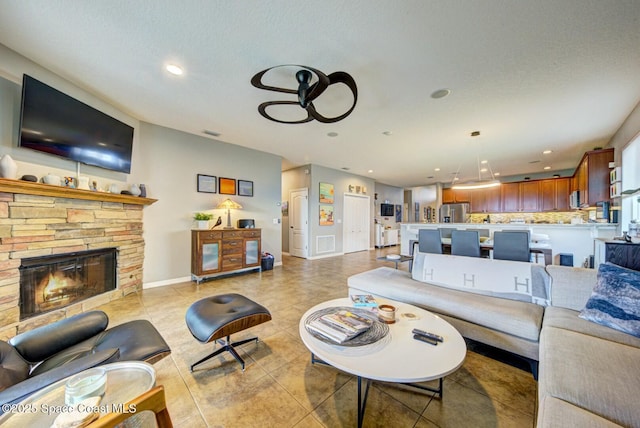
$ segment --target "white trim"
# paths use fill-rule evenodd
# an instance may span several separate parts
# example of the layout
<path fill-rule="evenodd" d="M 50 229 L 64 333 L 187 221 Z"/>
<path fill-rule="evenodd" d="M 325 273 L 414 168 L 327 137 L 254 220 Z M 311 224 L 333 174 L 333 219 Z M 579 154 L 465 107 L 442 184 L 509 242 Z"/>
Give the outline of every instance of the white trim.
<path fill-rule="evenodd" d="M 188 276 L 184 277 L 165 280 L 151 282 L 143 283 L 143 289 L 149 289 L 163 286 L 186 282 L 190 282 L 192 281 L 191 276 Z"/>

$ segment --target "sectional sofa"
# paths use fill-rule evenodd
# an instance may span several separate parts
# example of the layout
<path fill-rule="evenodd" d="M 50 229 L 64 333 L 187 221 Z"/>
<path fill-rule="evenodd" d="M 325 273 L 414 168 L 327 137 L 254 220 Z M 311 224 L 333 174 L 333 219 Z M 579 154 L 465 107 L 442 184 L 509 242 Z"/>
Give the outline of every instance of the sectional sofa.
<path fill-rule="evenodd" d="M 640 392 L 640 338 L 633 335 L 578 317 L 593 297 L 593 290 L 601 279 L 596 270 L 558 266 L 542 266 L 529 263 L 420 253 L 414 254 L 412 272 L 383 267 L 351 276 L 348 280 L 349 294 L 369 294 L 413 304 L 438 314 L 453 325 L 465 337 L 520 355 L 531 362 L 533 375 L 538 378 L 538 427 L 593 426 L 640 426 L 640 407 L 636 405 Z"/>

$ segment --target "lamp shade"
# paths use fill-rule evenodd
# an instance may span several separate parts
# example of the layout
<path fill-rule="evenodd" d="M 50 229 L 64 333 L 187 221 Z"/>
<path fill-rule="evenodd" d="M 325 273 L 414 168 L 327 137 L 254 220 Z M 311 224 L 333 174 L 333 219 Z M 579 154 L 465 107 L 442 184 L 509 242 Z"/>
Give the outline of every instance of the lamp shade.
<path fill-rule="evenodd" d="M 242 206 L 228 198 L 216 206 L 217 209 L 242 209 Z"/>

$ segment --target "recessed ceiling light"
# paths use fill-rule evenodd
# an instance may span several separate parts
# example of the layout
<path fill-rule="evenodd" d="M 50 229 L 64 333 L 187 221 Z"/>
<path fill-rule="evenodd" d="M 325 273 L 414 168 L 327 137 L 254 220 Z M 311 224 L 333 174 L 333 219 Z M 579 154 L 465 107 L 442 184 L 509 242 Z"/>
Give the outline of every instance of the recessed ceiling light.
<path fill-rule="evenodd" d="M 493 175 L 496 176 L 500 176 L 500 172 L 494 172 Z"/>
<path fill-rule="evenodd" d="M 458 177 L 454 177 L 453 180 L 453 181 L 457 181 L 460 179 Z"/>
<path fill-rule="evenodd" d="M 435 99 L 439 99 L 443 98 L 447 96 L 451 93 L 451 90 L 449 89 L 440 89 L 435 91 L 431 94 L 431 98 Z"/>
<path fill-rule="evenodd" d="M 374 172 L 371 168 L 370 170 L 369 168 L 368 173 L 373 173 Z"/>
<path fill-rule="evenodd" d="M 331 137 L 335 137 L 339 135 L 337 132 L 330 132 L 326 134 L 328 135 L 327 136 Z"/>
<path fill-rule="evenodd" d="M 481 167 L 480 172 L 487 172 L 487 168 L 482 168 Z"/>
<path fill-rule="evenodd" d="M 438 172 L 439 170 L 440 172 L 440 168 L 435 168 L 434 171 Z"/>
<path fill-rule="evenodd" d="M 553 178 L 560 178 L 560 175 L 558 174 L 553 174 Z"/>
<path fill-rule="evenodd" d="M 388 136 L 392 135 L 392 131 L 385 131 L 381 133 L 384 133 L 382 134 Z"/>
<path fill-rule="evenodd" d="M 206 129 L 202 131 L 204 134 L 216 137 L 219 137 L 221 134 L 219 132 L 208 130 L 206 130 Z"/>
<path fill-rule="evenodd" d="M 552 153 L 552 150 L 545 150 L 541 153 L 545 154 L 549 154 Z"/>
<path fill-rule="evenodd" d="M 474 131 L 472 132 L 471 132 L 470 136 L 473 137 L 481 136 L 480 135 L 480 131 Z"/>
<path fill-rule="evenodd" d="M 551 169 L 551 167 L 550 166 L 546 166 L 542 169 L 547 170 Z"/>
<path fill-rule="evenodd" d="M 488 160 L 483 160 L 482 159 L 481 164 L 487 164 L 488 162 Z"/>
<path fill-rule="evenodd" d="M 183 74 L 184 72 L 182 68 L 182 67 L 179 66 L 174 64 L 167 64 L 165 68 L 168 72 L 174 75 L 176 75 L 178 76 Z"/>

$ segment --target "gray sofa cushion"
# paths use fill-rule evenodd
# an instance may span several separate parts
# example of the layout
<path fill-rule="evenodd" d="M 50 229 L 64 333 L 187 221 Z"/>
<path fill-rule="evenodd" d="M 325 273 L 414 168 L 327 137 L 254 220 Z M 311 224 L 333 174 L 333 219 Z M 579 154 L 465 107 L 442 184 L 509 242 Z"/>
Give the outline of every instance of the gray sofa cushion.
<path fill-rule="evenodd" d="M 540 346 L 539 395 L 540 403 L 547 396 L 551 396 L 588 410 L 599 416 L 625 426 L 636 426 L 640 420 L 640 407 L 636 406 L 640 392 L 640 383 L 637 378 L 640 371 L 640 360 L 637 348 L 559 328 L 545 326 L 541 334 Z"/>
<path fill-rule="evenodd" d="M 547 396 L 540 403 L 538 412 L 537 425 L 538 428 L 547 427 L 569 427 L 592 428 L 612 428 L 621 426 L 605 419 L 597 416 L 584 409 L 570 404 L 562 400 Z"/>
<path fill-rule="evenodd" d="M 552 327 L 561 328 L 596 337 L 640 348 L 640 339 L 631 335 L 581 319 L 578 315 L 579 311 L 556 307 L 547 307 L 545 311 L 543 323 L 543 328 Z"/>
<path fill-rule="evenodd" d="M 376 295 L 416 305 L 438 313 L 461 319 L 502 332 L 537 342 L 542 322 L 544 307 L 531 303 L 481 295 L 446 288 L 413 280 L 407 272 L 386 267 L 382 267 L 349 277 L 348 282 L 349 287 L 364 291 Z"/>
<path fill-rule="evenodd" d="M 579 311 L 583 309 L 587 301 L 590 297 L 593 289 L 596 283 L 597 271 L 593 269 L 570 267 L 555 265 L 547 265 L 546 270 L 552 276 L 551 297 L 551 305 L 558 307 L 562 307 Z"/>

